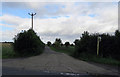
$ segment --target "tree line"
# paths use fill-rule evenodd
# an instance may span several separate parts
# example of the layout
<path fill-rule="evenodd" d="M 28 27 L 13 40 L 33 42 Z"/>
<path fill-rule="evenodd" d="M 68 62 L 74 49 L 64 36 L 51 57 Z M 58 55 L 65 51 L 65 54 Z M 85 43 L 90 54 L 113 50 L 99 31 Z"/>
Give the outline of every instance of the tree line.
<path fill-rule="evenodd" d="M 63 44 L 61 39 L 60 38 L 56 38 L 54 43 L 52 44 L 49 40 L 47 43 L 48 46 L 61 47 L 65 46 L 66 47 L 73 46 L 75 45 L 71 44 L 67 41 Z"/>
<path fill-rule="evenodd" d="M 101 40 L 99 46 L 99 55 L 97 56 L 105 57 L 109 57 L 117 59 L 120 59 L 120 31 L 118 30 L 116 30 L 114 34 L 115 35 L 111 35 L 107 33 L 99 34 L 100 33 L 89 34 L 89 32 L 85 31 L 80 38 L 81 39 L 76 39 L 75 42 L 75 50 L 74 55 L 75 57 L 79 57 L 81 53 L 92 54 L 96 55 L 97 53 L 97 45 L 98 37 L 101 37 Z"/>
<path fill-rule="evenodd" d="M 100 33 L 95 33 L 91 34 L 87 31 L 84 32 L 80 38 L 81 39 L 75 39 L 74 44 L 71 44 L 67 41 L 63 44 L 61 39 L 60 38 L 56 38 L 54 43 L 52 44 L 49 40 L 47 43 L 48 46 L 61 47 L 68 47 L 69 49 L 69 46 L 74 46 L 75 48 L 75 52 L 74 50 L 73 56 L 77 58 L 81 56 L 79 55 L 82 54 L 82 53 L 95 55 L 97 54 L 97 44 L 98 36 L 102 38 L 101 39 L 99 46 L 99 55 L 97 56 L 105 57 L 109 57 L 113 58 L 118 59 L 120 60 L 120 56 L 119 58 L 120 52 L 120 31 L 118 30 L 116 30 L 114 34 L 115 35 L 111 35 L 107 33 L 99 34 Z M 15 52 L 20 54 L 21 56 L 32 55 L 37 55 L 43 52 L 45 45 L 37 35 L 34 31 L 35 30 L 29 29 L 28 31 L 24 31 L 19 33 L 15 36 L 13 45 L 14 47 Z"/>
<path fill-rule="evenodd" d="M 117 59 L 120 59 L 119 54 L 120 56 L 120 31 L 118 30 L 116 30 L 114 34 L 115 35 L 111 35 L 107 33 L 105 33 L 101 34 L 97 33 L 90 34 L 88 31 L 84 31 L 84 32 L 80 38 L 81 39 L 75 39 L 74 43 L 73 41 L 74 44 L 70 44 L 69 42 L 65 42 L 65 44 L 63 44 L 61 39 L 60 38 L 56 38 L 55 42 L 52 44 L 49 40 L 47 43 L 48 46 L 60 47 L 64 46 L 68 47 L 69 46 L 75 46 L 75 50 L 73 56 L 77 58 L 81 56 L 79 55 L 83 53 L 88 54 L 97 55 L 97 45 L 98 37 L 101 37 L 101 40 L 99 44 L 99 52 L 98 56 L 105 57 L 109 57 Z"/>

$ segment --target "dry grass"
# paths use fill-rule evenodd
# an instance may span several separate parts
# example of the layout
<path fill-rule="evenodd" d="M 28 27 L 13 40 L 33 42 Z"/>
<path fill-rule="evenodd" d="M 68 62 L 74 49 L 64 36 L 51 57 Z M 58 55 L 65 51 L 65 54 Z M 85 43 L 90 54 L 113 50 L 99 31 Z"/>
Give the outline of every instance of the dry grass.
<path fill-rule="evenodd" d="M 2 45 L 1 49 L 2 47 L 2 58 L 13 58 L 17 56 L 14 51 L 13 48 L 13 47 L 12 43 L 2 43 L 1 47 Z"/>

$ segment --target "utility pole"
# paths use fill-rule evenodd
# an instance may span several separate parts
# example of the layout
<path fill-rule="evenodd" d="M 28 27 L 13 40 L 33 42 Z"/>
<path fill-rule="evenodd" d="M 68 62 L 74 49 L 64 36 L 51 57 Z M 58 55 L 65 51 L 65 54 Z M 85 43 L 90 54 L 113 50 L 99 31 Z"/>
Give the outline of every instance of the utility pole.
<path fill-rule="evenodd" d="M 37 14 L 35 13 L 29 13 L 27 14 L 31 15 L 32 19 L 32 30 L 33 28 L 33 16 Z"/>
<path fill-rule="evenodd" d="M 97 41 L 97 57 L 99 54 L 99 44 L 101 40 L 101 38 L 102 37 L 98 36 Z"/>

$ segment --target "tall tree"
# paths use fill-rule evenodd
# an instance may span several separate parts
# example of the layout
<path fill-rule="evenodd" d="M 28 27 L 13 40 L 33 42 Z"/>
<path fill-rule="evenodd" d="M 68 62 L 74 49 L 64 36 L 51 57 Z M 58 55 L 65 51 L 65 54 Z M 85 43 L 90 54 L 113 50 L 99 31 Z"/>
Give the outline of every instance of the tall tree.
<path fill-rule="evenodd" d="M 49 40 L 47 43 L 48 46 L 51 46 L 51 42 Z"/>
<path fill-rule="evenodd" d="M 60 38 L 56 38 L 54 44 L 54 46 L 58 47 L 62 44 L 62 40 Z"/>
<path fill-rule="evenodd" d="M 65 46 L 67 47 L 71 45 L 70 44 L 69 42 L 65 42 Z"/>

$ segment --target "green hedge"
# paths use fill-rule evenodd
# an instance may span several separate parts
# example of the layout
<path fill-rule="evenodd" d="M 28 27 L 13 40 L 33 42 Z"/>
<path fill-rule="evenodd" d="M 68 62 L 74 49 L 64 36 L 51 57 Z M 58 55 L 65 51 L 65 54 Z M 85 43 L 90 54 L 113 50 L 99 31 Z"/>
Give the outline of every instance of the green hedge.
<path fill-rule="evenodd" d="M 43 52 L 45 45 L 40 39 L 38 35 L 37 37 L 37 34 L 33 31 L 35 30 L 29 29 L 28 31 L 24 31 L 20 33 L 17 34 L 17 36 L 15 36 L 14 41 L 14 49 L 16 53 L 17 53 L 21 56 L 26 56 L 37 55 Z"/>
<path fill-rule="evenodd" d="M 101 36 L 101 39 L 99 49 L 99 56 L 101 56 L 105 58 L 109 57 L 113 57 L 112 58 L 120 60 L 120 54 L 119 56 L 120 52 L 120 31 L 116 30 L 115 35 L 111 35 L 106 33 L 100 34 L 99 33 L 89 34 L 90 33 L 86 31 L 86 33 L 85 31 L 77 42 L 76 40 L 75 47 L 74 57 L 80 57 L 80 54 L 83 53 L 96 55 L 97 53 L 96 54 L 97 48 L 97 37 L 100 36 Z"/>

